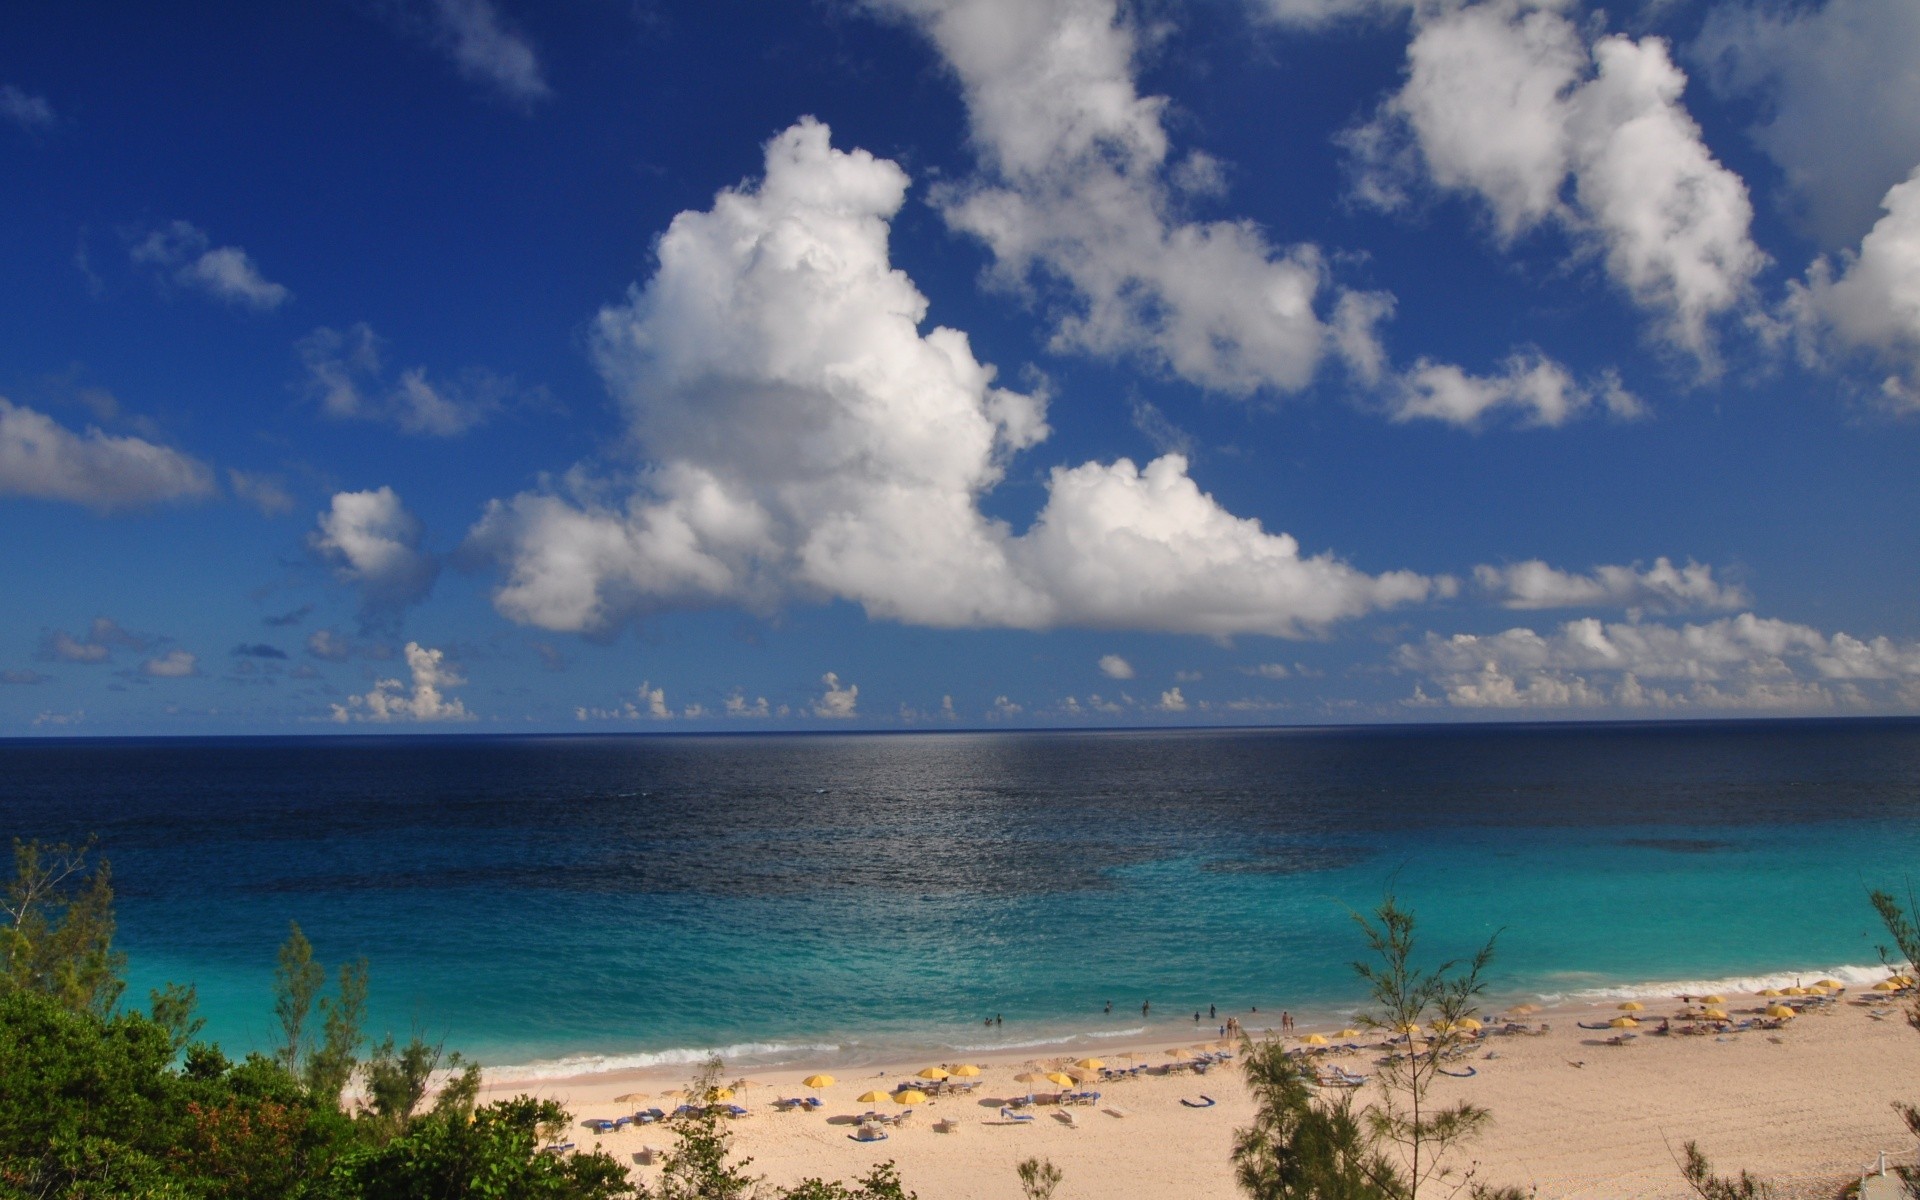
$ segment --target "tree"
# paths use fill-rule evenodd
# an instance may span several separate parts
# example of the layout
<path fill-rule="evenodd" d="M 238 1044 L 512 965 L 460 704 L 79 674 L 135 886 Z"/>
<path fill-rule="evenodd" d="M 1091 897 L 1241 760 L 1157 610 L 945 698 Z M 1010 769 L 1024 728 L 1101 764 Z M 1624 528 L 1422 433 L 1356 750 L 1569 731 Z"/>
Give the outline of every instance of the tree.
<path fill-rule="evenodd" d="M 731 1138 L 711 1102 L 719 1089 L 724 1063 L 717 1056 L 707 1059 L 688 1088 L 695 1102 L 669 1118 L 676 1135 L 675 1146 L 664 1156 L 657 1190 L 650 1194 L 660 1200 L 745 1200 L 752 1195 L 759 1180 L 745 1173 L 752 1159 L 730 1160 Z"/>
<path fill-rule="evenodd" d="M 115 927 L 110 863 L 104 859 L 89 863 L 96 844 L 92 839 L 78 848 L 65 843 L 50 845 L 13 840 L 14 872 L 0 906 L 8 921 L 0 931 L 0 991 L 27 990 L 50 996 L 72 1011 L 105 1016 L 113 1011 L 123 989 L 124 956 L 112 950 Z"/>
<path fill-rule="evenodd" d="M 1414 1200 L 1427 1183 L 1449 1179 L 1457 1173 L 1446 1161 L 1447 1155 L 1482 1131 L 1491 1118 L 1487 1109 L 1465 1101 L 1438 1107 L 1429 1095 L 1442 1064 L 1458 1054 L 1465 1034 L 1461 1022 L 1474 1015 L 1484 986 L 1481 976 L 1492 959 L 1497 933 L 1469 960 L 1449 960 L 1427 970 L 1414 965 L 1415 918 L 1389 891 L 1372 915 L 1354 914 L 1373 958 L 1352 963 L 1376 1008 L 1360 1018 L 1365 1025 L 1407 1038 L 1406 1052 L 1391 1054 L 1379 1071 L 1380 1099 L 1362 1112 L 1373 1142 L 1397 1145 L 1406 1163 L 1405 1177 L 1377 1180 L 1384 1194 L 1394 1200 Z M 1417 1038 L 1424 1030 L 1430 1037 L 1423 1049 Z"/>
<path fill-rule="evenodd" d="M 1016 1171 L 1021 1183 L 1022 1190 L 1028 1200 L 1050 1200 L 1054 1191 L 1063 1178 L 1061 1170 L 1048 1159 L 1030 1157 L 1017 1164 Z"/>
<path fill-rule="evenodd" d="M 149 991 L 150 1019 L 167 1031 L 176 1055 L 187 1048 L 194 1038 L 205 1026 L 205 1019 L 194 1016 L 197 1005 L 197 988 L 193 985 L 181 985 L 169 982 L 159 989 Z"/>
<path fill-rule="evenodd" d="M 1406 1184 L 1398 1169 L 1376 1150 L 1352 1106 L 1351 1092 L 1341 1091 L 1329 1099 L 1316 1096 L 1309 1065 L 1289 1056 L 1279 1040 L 1248 1041 L 1243 1044 L 1242 1068 L 1257 1105 L 1253 1126 L 1236 1130 L 1232 1158 L 1240 1189 L 1255 1200 L 1384 1200 L 1407 1193 Z"/>
<path fill-rule="evenodd" d="M 893 1162 L 889 1160 L 878 1164 L 852 1187 L 843 1182 L 809 1178 L 794 1186 L 779 1192 L 779 1200 L 918 1200 L 915 1193 L 905 1190 Z"/>
<path fill-rule="evenodd" d="M 325 969 L 313 960 L 312 947 L 297 922 L 289 921 L 289 937 L 279 950 L 275 978 L 275 1013 L 282 1029 L 282 1042 L 276 1056 L 289 1074 L 300 1074 L 308 1040 L 307 1023 L 326 980 Z"/>
<path fill-rule="evenodd" d="M 453 1073 L 438 1093 L 431 1115 L 465 1119 L 472 1113 L 480 1083 L 480 1065 L 465 1061 L 458 1052 L 445 1052 L 443 1044 L 428 1044 L 417 1032 L 404 1048 L 396 1049 L 393 1038 L 389 1035 L 366 1063 L 365 1078 L 366 1099 L 361 1110 L 380 1139 L 404 1135 L 415 1119 L 430 1090 L 435 1075 L 444 1070 Z"/>
<path fill-rule="evenodd" d="M 1916 916 L 1920 916 L 1920 904 L 1909 884 L 1905 905 L 1890 892 L 1876 890 L 1870 892 L 1869 898 L 1895 945 L 1877 948 L 1882 960 L 1890 967 L 1910 971 L 1920 965 L 1920 923 L 1916 923 Z M 1920 1107 L 1906 1101 L 1893 1105 L 1908 1128 L 1916 1137 L 1920 1137 Z M 1920 989 L 1910 997 L 1906 1020 L 1910 1027 L 1920 1032 Z M 1901 1168 L 1901 1174 L 1911 1188 L 1920 1185 L 1920 1172 L 1912 1168 Z"/>
<path fill-rule="evenodd" d="M 337 1105 L 358 1064 L 359 1048 L 365 1039 L 362 1030 L 367 992 L 368 963 L 364 957 L 354 963 L 340 966 L 336 995 L 319 1000 L 323 1031 L 321 1043 L 309 1056 L 305 1065 L 304 1077 L 309 1090 L 318 1100 Z"/>

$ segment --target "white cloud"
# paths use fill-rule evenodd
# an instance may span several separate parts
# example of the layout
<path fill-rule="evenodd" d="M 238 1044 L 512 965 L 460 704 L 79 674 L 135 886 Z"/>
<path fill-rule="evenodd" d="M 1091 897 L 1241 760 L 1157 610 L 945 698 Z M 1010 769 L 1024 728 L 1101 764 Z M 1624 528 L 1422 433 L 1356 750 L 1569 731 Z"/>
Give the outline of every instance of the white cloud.
<path fill-rule="evenodd" d="M 1744 182 L 1714 158 L 1680 99 L 1686 80 L 1661 39 L 1607 35 L 1589 44 L 1566 14 L 1567 0 L 1489 0 L 1423 10 L 1408 52 L 1408 79 L 1372 123 L 1353 134 L 1350 143 L 1361 159 L 1360 196 L 1391 208 L 1405 201 L 1408 169 L 1416 163 L 1440 189 L 1476 194 L 1489 205 L 1499 239 L 1506 243 L 1540 224 L 1555 223 L 1602 253 L 1608 273 L 1640 306 L 1656 314 L 1662 336 L 1713 369 L 1713 319 L 1752 304 L 1752 280 L 1767 260 L 1750 239 L 1751 206 Z"/>
<path fill-rule="evenodd" d="M 648 681 L 644 681 L 637 690 L 640 701 L 644 705 L 648 716 L 653 719 L 662 720 L 672 719 L 674 715 L 666 702 L 664 688 L 652 687 Z"/>
<path fill-rule="evenodd" d="M 0 85 L 0 117 L 29 132 L 35 132 L 51 127 L 56 119 L 53 107 L 45 97 L 28 93 L 13 84 Z"/>
<path fill-rule="evenodd" d="M 1244 673 L 1271 680 L 1278 680 L 1288 678 L 1294 673 L 1284 663 L 1271 663 L 1257 664 L 1249 667 L 1241 668 Z"/>
<path fill-rule="evenodd" d="M 295 501 L 278 477 L 230 468 L 228 472 L 229 485 L 236 497 L 250 504 L 265 516 L 274 517 L 291 512 L 295 506 Z"/>
<path fill-rule="evenodd" d="M 75 503 L 102 513 L 209 497 L 216 492 L 213 474 L 205 464 L 184 454 L 137 437 L 109 435 L 92 426 L 82 435 L 73 433 L 44 414 L 0 397 L 0 493 Z"/>
<path fill-rule="evenodd" d="M 94 619 L 84 634 L 77 638 L 63 630 L 49 630 L 44 633 L 38 657 L 45 660 L 86 664 L 96 664 L 109 661 L 114 649 L 121 648 L 143 651 L 152 647 L 157 639 L 125 630 L 113 619 L 102 616 Z"/>
<path fill-rule="evenodd" d="M 318 528 L 308 539 L 315 552 L 334 565 L 338 578 L 361 589 L 364 620 L 373 621 L 423 599 L 431 589 L 439 571 L 438 560 L 422 548 L 423 527 L 416 517 L 408 511 L 390 486 L 374 490 L 336 493 L 328 510 L 319 515 Z"/>
<path fill-rule="evenodd" d="M 1023 706 L 1010 700 L 1007 695 L 997 695 L 986 714 L 989 719 L 998 720 L 1006 720 L 1017 716 L 1025 710 Z"/>
<path fill-rule="evenodd" d="M 449 56 L 464 77 L 494 88 L 506 99 L 527 107 L 551 95 L 536 52 L 529 41 L 505 22 L 492 0 L 428 0 L 436 45 Z"/>
<path fill-rule="evenodd" d="M 1135 670 L 1126 659 L 1116 654 L 1109 654 L 1099 658 L 1098 665 L 1102 673 L 1112 679 L 1131 679 L 1135 677 Z"/>
<path fill-rule="evenodd" d="M 1287 26 L 1307 28 L 1315 28 L 1348 20 L 1373 19 L 1412 11 L 1415 6 L 1414 0 L 1248 0 L 1255 14 Z"/>
<path fill-rule="evenodd" d="M 954 707 L 951 695 L 943 695 L 941 704 L 940 715 L 945 719 L 951 721 L 957 720 L 957 713 Z"/>
<path fill-rule="evenodd" d="M 999 388 L 958 330 L 920 331 L 928 302 L 888 258 L 888 221 L 902 203 L 908 179 L 893 163 L 831 148 L 826 127 L 807 119 L 770 142 L 764 182 L 722 192 L 709 212 L 682 212 L 658 243 L 659 272 L 596 322 L 595 359 L 653 462 L 630 495 L 575 471 L 554 490 L 491 503 L 469 541 L 507 568 L 494 603 L 509 618 L 555 630 L 599 630 L 657 608 L 732 603 L 765 610 L 789 597 L 850 599 L 875 617 L 928 626 L 1044 628 L 1059 625 L 1297 636 L 1347 617 L 1424 598 L 1444 584 L 1403 571 L 1373 577 L 1225 511 L 1192 481 L 1180 456 L 1053 469 L 1045 506 L 1024 535 L 981 513 L 979 499 L 1001 481 L 1008 458 L 1046 436 L 1043 398 Z"/>
<path fill-rule="evenodd" d="M 323 661 L 338 662 L 346 661 L 351 655 L 352 648 L 349 642 L 335 630 L 328 628 L 321 628 L 313 631 L 306 640 L 306 649 L 310 655 Z"/>
<path fill-rule="evenodd" d="M 345 704 L 331 704 L 331 719 L 339 723 L 415 721 L 421 722 L 464 721 L 475 719 L 459 698 L 446 698 L 444 690 L 463 686 L 466 681 L 455 668 L 444 662 L 443 650 L 423 647 L 414 642 L 407 642 L 404 653 L 411 679 L 411 687 L 397 679 L 378 680 L 368 693 L 349 697 Z"/>
<path fill-rule="evenodd" d="M 289 289 L 266 279 L 244 250 L 233 246 L 213 247 L 207 235 L 189 222 L 178 220 L 154 231 L 130 249 L 133 261 L 165 272 L 174 283 L 222 300 L 263 311 L 276 308 L 293 298 Z"/>
<path fill-rule="evenodd" d="M 1054 335 L 1056 348 L 1105 355 L 1138 355 L 1201 387 L 1235 394 L 1304 388 L 1330 350 L 1364 362 L 1378 352 L 1370 328 L 1386 307 L 1371 297 L 1340 311 L 1341 298 L 1326 302 L 1326 267 L 1317 246 L 1276 247 L 1251 220 L 1192 222 L 1179 217 L 1182 185 L 1207 195 L 1220 187 L 1216 161 L 1173 156 L 1163 121 L 1167 99 L 1138 94 L 1133 70 L 1140 34 L 1117 0 L 868 0 L 874 8 L 907 16 L 926 32 L 961 83 L 981 176 L 935 190 L 934 201 L 952 227 L 983 240 L 995 256 L 994 279 L 1011 290 L 1062 287 L 1068 298 Z M 1324 319 L 1315 306 L 1337 310 Z"/>
<path fill-rule="evenodd" d="M 177 649 L 156 658 L 143 661 L 140 667 L 141 674 L 156 678 L 184 678 L 198 675 L 197 658 L 193 653 Z"/>
<path fill-rule="evenodd" d="M 1479 565 L 1474 570 L 1474 581 L 1482 591 L 1508 609 L 1541 609 L 1579 607 L 1652 608 L 1673 610 L 1694 609 L 1733 609 L 1752 603 L 1744 588 L 1715 580 L 1711 566 L 1689 561 L 1679 568 L 1663 555 L 1644 571 L 1635 565 L 1602 565 L 1583 575 L 1561 571 L 1537 559 L 1503 566 Z"/>
<path fill-rule="evenodd" d="M 729 718 L 749 718 L 766 719 L 770 714 L 769 705 L 765 697 L 757 697 L 750 703 L 742 691 L 736 691 L 727 697 L 724 703 L 724 711 Z"/>
<path fill-rule="evenodd" d="M 827 719 L 850 719 L 857 716 L 858 685 L 851 684 L 842 687 L 837 675 L 831 671 L 821 677 L 827 690 L 812 702 L 811 711 L 815 717 Z"/>
<path fill-rule="evenodd" d="M 1163 692 L 1157 706 L 1160 711 L 1174 713 L 1187 711 L 1189 706 L 1183 695 L 1180 687 L 1176 686 Z"/>
<path fill-rule="evenodd" d="M 51 677 L 40 672 L 22 668 L 0 669 L 0 684 L 31 686 L 49 681 Z"/>
<path fill-rule="evenodd" d="M 1804 284 L 1793 285 L 1787 307 L 1799 325 L 1806 357 L 1814 362 L 1828 342 L 1842 351 L 1866 350 L 1902 372 L 1887 376 L 1881 385 L 1882 396 L 1893 409 L 1920 410 L 1920 168 L 1886 194 L 1885 213 L 1862 240 L 1858 252 L 1843 256 L 1838 274 L 1826 257 L 1815 261 Z"/>
<path fill-rule="evenodd" d="M 457 437 L 488 420 L 523 391 L 514 380 L 477 367 L 464 370 L 456 380 L 430 380 L 425 367 L 406 368 L 392 385 L 384 377 L 383 341 L 364 321 L 342 330 L 318 327 L 295 345 L 308 374 L 307 390 L 328 416 L 390 423 L 409 435 Z"/>
<path fill-rule="evenodd" d="M 1496 376 L 1473 376 L 1457 366 L 1420 359 L 1400 377 L 1389 391 L 1390 412 L 1395 421 L 1430 419 L 1469 428 L 1479 427 L 1491 413 L 1512 411 L 1522 425 L 1557 427 L 1598 407 L 1620 420 L 1644 416 L 1644 407 L 1611 372 L 1603 373 L 1593 386 L 1581 386 L 1564 366 L 1535 351 L 1510 355 Z"/>
<path fill-rule="evenodd" d="M 1756 142 L 1783 169 L 1805 221 L 1822 243 L 1835 248 L 1856 243 L 1876 219 L 1882 196 L 1920 161 L 1920 6 L 1909 0 L 1830 0 L 1815 4 L 1722 3 L 1711 12 L 1693 49 L 1711 86 L 1724 94 L 1759 97 L 1765 115 L 1752 132 Z"/>
<path fill-rule="evenodd" d="M 1546 634 L 1519 627 L 1493 636 L 1428 634 L 1424 642 L 1400 646 L 1396 655 L 1399 666 L 1420 673 L 1441 689 L 1444 702 L 1457 707 L 1642 708 L 1740 709 L 1755 708 L 1911 707 L 1914 683 L 1920 680 L 1920 644 L 1895 642 L 1884 637 L 1867 640 L 1747 613 L 1700 624 L 1670 625 L 1641 621 L 1606 623 L 1592 617 L 1568 622 Z"/>
<path fill-rule="evenodd" d="M 614 708 L 600 708 L 576 707 L 576 720 L 672 720 L 676 716 L 666 701 L 664 688 L 653 687 L 650 682 L 644 681 L 636 691 L 638 703 L 632 700 L 626 701 Z M 704 715 L 704 710 L 697 704 L 689 706 L 686 714 L 689 718 Z M 730 707 L 729 715 L 746 715 L 731 712 Z"/>

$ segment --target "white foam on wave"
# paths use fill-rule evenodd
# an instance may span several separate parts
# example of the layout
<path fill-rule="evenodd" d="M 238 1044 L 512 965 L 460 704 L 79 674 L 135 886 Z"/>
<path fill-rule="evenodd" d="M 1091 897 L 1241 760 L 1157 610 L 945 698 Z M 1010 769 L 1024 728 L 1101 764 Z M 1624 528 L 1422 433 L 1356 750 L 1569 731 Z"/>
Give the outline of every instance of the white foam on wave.
<path fill-rule="evenodd" d="M 1556 993 L 1540 993 L 1538 1000 L 1547 1003 L 1661 998 L 1678 995 L 1698 995 L 1722 992 L 1756 992 L 1771 988 L 1783 988 L 1826 978 L 1836 979 L 1852 987 L 1869 986 L 1887 977 L 1890 969 L 1882 964 L 1863 965 L 1849 964 L 1818 969 L 1790 970 L 1751 975 L 1704 979 L 1669 980 L 1572 989 Z"/>
<path fill-rule="evenodd" d="M 490 1068 L 487 1073 L 496 1079 L 537 1080 L 697 1064 L 716 1056 L 729 1063 L 747 1059 L 763 1066 L 800 1059 L 813 1060 L 822 1055 L 838 1054 L 844 1047 L 827 1043 L 783 1043 L 747 1042 L 718 1047 L 683 1047 L 651 1052 L 603 1055 L 575 1055 L 554 1059 Z"/>

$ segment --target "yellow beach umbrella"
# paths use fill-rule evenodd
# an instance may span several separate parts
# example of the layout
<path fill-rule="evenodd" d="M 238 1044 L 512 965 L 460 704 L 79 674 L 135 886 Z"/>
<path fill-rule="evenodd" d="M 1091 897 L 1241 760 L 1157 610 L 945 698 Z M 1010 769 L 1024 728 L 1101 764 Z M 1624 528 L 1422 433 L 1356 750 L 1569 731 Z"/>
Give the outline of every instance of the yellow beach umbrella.
<path fill-rule="evenodd" d="M 1104 1067 L 1105 1063 L 1101 1059 L 1089 1057 L 1078 1061 L 1075 1065 L 1083 1069 L 1092 1070 L 1098 1070 Z"/>
<path fill-rule="evenodd" d="M 1701 998 L 1701 1002 L 1708 1005 L 1725 1004 L 1725 998 L 1718 994 L 1712 994 Z"/>
<path fill-rule="evenodd" d="M 1790 996 L 1801 996 L 1807 994 L 1807 989 L 1799 986 L 1788 987 L 1782 990 L 1782 994 Z"/>
<path fill-rule="evenodd" d="M 620 1103 L 636 1102 L 648 1098 L 648 1094 L 640 1092 L 633 1092 L 620 1095 L 613 1098 L 613 1102 Z"/>
<path fill-rule="evenodd" d="M 1396 1027 L 1396 1032 L 1409 1035 L 1415 1035 L 1422 1032 L 1421 1027 L 1418 1023 L 1413 1023 L 1404 1023 Z"/>
<path fill-rule="evenodd" d="M 941 1067 L 935 1066 L 930 1066 L 917 1072 L 917 1077 L 929 1080 L 944 1080 L 950 1077 L 950 1073 Z"/>
<path fill-rule="evenodd" d="M 1817 982 L 1816 986 L 1818 986 L 1830 989 L 1844 990 L 1846 985 L 1840 981 L 1829 978 L 1825 978 Z"/>
<path fill-rule="evenodd" d="M 836 1078 L 828 1074 L 814 1074 L 801 1081 L 806 1088 L 818 1090 L 833 1086 L 836 1082 Z"/>
<path fill-rule="evenodd" d="M 1797 1016 L 1797 1011 L 1788 1006 L 1777 1004 L 1766 1009 L 1766 1016 L 1777 1018 L 1792 1018 Z"/>
<path fill-rule="evenodd" d="M 898 1103 L 906 1105 L 912 1105 L 925 1102 L 928 1098 L 927 1094 L 917 1089 L 905 1089 L 895 1094 L 892 1098 Z"/>
<path fill-rule="evenodd" d="M 963 1064 L 953 1069 L 952 1074 L 958 1077 L 978 1077 L 981 1073 L 980 1067 L 970 1064 Z"/>
<path fill-rule="evenodd" d="M 1513 1014 L 1522 1016 L 1534 1014 L 1540 1011 L 1537 1005 L 1526 1003 L 1511 1006 L 1507 1011 Z"/>
<path fill-rule="evenodd" d="M 862 1103 L 875 1103 L 892 1098 L 885 1093 L 876 1090 L 867 1092 L 857 1097 L 857 1102 Z"/>
<path fill-rule="evenodd" d="M 1769 988 L 1761 990 L 1758 994 L 1763 997 L 1777 997 L 1783 994 L 1780 990 Z"/>
<path fill-rule="evenodd" d="M 1347 1038 L 1361 1036 L 1360 1030 L 1349 1027 L 1341 1030 L 1336 1036 Z"/>
<path fill-rule="evenodd" d="M 1890 992 L 1898 990 L 1900 985 L 1895 983 L 1889 979 L 1872 985 L 1871 990 L 1882 992 Z"/>
<path fill-rule="evenodd" d="M 1723 1009 L 1710 1007 L 1704 1010 L 1702 1016 L 1707 1019 L 1712 1020 L 1729 1020 L 1727 1012 Z"/>
<path fill-rule="evenodd" d="M 1633 1012 L 1643 1011 L 1644 1005 L 1637 1001 L 1629 1000 L 1622 1003 L 1617 1006 L 1620 1011 Z"/>
<path fill-rule="evenodd" d="M 1032 1072 L 1022 1072 L 1013 1077 L 1015 1082 L 1029 1083 L 1047 1082 L 1047 1077 L 1044 1073 Z"/>
<path fill-rule="evenodd" d="M 1461 1030 L 1469 1032 L 1480 1032 L 1483 1028 L 1482 1022 L 1472 1017 L 1462 1018 L 1455 1026 Z"/>
<path fill-rule="evenodd" d="M 1328 1039 L 1322 1035 L 1317 1033 L 1313 1033 L 1306 1036 L 1303 1040 L 1304 1044 L 1316 1046 L 1321 1046 L 1329 1044 Z"/>
<path fill-rule="evenodd" d="M 1062 1072 L 1055 1071 L 1046 1074 L 1045 1078 L 1049 1081 L 1063 1087 L 1072 1085 L 1076 1083 L 1074 1079 Z"/>
<path fill-rule="evenodd" d="M 1177 1060 L 1183 1060 L 1192 1056 L 1185 1050 L 1177 1047 L 1164 1051 L 1167 1057 Z"/>
<path fill-rule="evenodd" d="M 722 1087 L 713 1089 L 709 1093 L 709 1098 L 714 1101 L 729 1101 L 733 1099 L 735 1094 L 733 1089 L 729 1087 Z"/>
<path fill-rule="evenodd" d="M 1632 1028 L 1638 1026 L 1639 1022 L 1632 1017 L 1623 1015 L 1615 1018 L 1609 1021 L 1609 1026 L 1616 1028 Z"/>

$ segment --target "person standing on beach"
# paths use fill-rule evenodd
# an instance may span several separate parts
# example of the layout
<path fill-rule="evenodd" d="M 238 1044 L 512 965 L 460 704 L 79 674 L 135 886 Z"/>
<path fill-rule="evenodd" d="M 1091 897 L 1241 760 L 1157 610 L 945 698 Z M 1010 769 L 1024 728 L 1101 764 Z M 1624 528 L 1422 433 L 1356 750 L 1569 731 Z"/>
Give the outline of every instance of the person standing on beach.
<path fill-rule="evenodd" d="M 1109 999 L 1105 1004 L 1104 1013 L 1110 1015 L 1112 1010 L 1112 1003 Z"/>
<path fill-rule="evenodd" d="M 1215 1005 L 1210 1004 L 1209 1006 L 1208 1013 L 1209 1019 L 1212 1020 L 1217 1018 L 1217 1011 Z"/>
<path fill-rule="evenodd" d="M 1141 1010 L 1143 1018 L 1149 1014 L 1150 1006 L 1150 1001 L 1144 999 Z"/>

